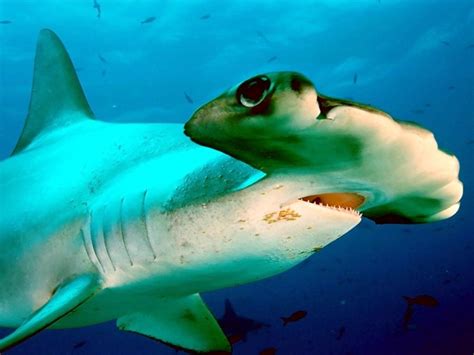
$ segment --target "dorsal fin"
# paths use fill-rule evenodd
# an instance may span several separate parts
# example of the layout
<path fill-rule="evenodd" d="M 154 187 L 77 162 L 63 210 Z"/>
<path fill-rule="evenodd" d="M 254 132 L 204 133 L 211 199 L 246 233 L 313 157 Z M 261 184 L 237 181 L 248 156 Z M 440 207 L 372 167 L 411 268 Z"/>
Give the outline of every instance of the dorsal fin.
<path fill-rule="evenodd" d="M 63 127 L 82 120 L 93 118 L 93 114 L 86 99 L 70 58 L 63 44 L 56 34 L 50 30 L 44 29 L 40 31 L 37 44 L 34 68 L 33 81 L 29 110 L 22 133 L 13 153 L 14 155 L 26 148 L 35 138 L 43 133 L 53 130 L 58 127 Z"/>

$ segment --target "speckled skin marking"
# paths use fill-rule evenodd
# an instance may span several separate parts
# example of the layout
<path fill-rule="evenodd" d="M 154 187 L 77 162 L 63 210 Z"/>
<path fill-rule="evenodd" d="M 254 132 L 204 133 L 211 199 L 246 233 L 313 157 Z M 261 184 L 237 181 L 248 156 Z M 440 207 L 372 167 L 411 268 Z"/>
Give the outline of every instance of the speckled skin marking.
<path fill-rule="evenodd" d="M 290 208 L 286 209 L 269 213 L 264 216 L 263 220 L 265 221 L 269 224 L 275 223 L 281 221 L 293 221 L 302 216 L 295 211 Z"/>

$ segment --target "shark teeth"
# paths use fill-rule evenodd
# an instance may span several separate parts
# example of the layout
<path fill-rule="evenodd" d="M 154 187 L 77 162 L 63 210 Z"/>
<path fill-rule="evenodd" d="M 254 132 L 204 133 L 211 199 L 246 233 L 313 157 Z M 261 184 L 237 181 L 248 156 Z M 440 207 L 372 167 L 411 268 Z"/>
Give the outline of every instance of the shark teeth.
<path fill-rule="evenodd" d="M 354 209 L 350 207 L 337 206 L 320 203 L 311 202 L 300 199 L 301 200 L 308 203 L 312 203 L 312 204 L 326 208 L 327 208 L 341 212 L 347 213 L 360 217 L 362 217 L 362 213 L 361 213 L 357 210 Z"/>
<path fill-rule="evenodd" d="M 324 206 L 322 207 L 328 208 L 339 211 L 340 212 L 344 212 L 349 213 L 355 215 L 359 217 L 362 217 L 362 213 L 361 213 L 358 211 L 349 207 L 334 206 L 325 204 L 317 204 L 320 206 Z"/>

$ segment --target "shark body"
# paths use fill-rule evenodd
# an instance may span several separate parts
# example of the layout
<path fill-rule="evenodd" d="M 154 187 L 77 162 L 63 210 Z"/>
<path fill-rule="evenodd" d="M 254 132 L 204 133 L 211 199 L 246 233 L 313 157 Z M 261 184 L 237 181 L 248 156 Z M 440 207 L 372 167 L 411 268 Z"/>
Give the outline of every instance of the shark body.
<path fill-rule="evenodd" d="M 170 344 L 197 351 L 230 350 L 228 341 L 197 293 L 257 280 L 284 271 L 312 254 L 314 249 L 320 248 L 347 232 L 361 220 L 358 213 L 343 213 L 299 200 L 282 209 L 281 204 L 295 192 L 279 188 L 278 183 L 261 172 L 220 152 L 196 145 L 183 135 L 182 125 L 162 124 L 113 124 L 94 120 L 68 55 L 58 37 L 50 30 L 42 30 L 39 36 L 29 113 L 20 139 L 12 156 L 0 163 L 1 214 L 0 219 L 0 263 L 2 283 L 10 286 L 0 288 L 0 326 L 18 328 L 0 342 L 0 350 L 5 350 L 47 327 L 56 328 L 77 327 L 117 319 L 118 328 L 146 335 Z M 281 217 L 278 223 L 270 223 L 264 216 L 277 214 Z"/>
<path fill-rule="evenodd" d="M 316 193 L 339 187 L 338 183 L 312 177 L 291 166 L 285 174 L 281 163 L 277 172 L 260 166 L 246 156 L 235 159 L 219 151 L 195 144 L 185 137 L 182 125 L 164 124 L 116 124 L 95 120 L 66 51 L 57 36 L 51 30 L 42 30 L 39 36 L 29 112 L 22 134 L 12 156 L 0 163 L 0 264 L 2 285 L 9 285 L 0 289 L 0 326 L 17 329 L 0 341 L 0 351 L 6 350 L 45 328 L 79 327 L 116 319 L 120 329 L 145 335 L 172 345 L 200 352 L 219 350 L 230 351 L 230 344 L 214 318 L 201 299 L 198 293 L 255 281 L 285 271 L 344 234 L 360 222 L 361 216 L 354 208 L 368 201 L 376 207 L 378 203 L 365 194 L 362 199 L 349 193 L 324 195 L 325 204 L 314 203 Z M 350 202 L 341 203 L 341 195 Z"/>

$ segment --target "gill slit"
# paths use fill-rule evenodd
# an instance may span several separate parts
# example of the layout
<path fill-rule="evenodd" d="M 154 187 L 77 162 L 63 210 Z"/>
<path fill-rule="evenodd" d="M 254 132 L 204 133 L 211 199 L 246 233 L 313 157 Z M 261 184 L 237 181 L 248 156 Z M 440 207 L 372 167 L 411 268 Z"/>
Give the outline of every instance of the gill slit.
<path fill-rule="evenodd" d="M 93 264 L 95 264 L 95 263 L 92 259 L 89 249 L 86 242 L 85 234 L 83 228 L 81 228 L 80 231 L 81 236 L 84 248 L 88 257 L 89 261 Z"/>
<path fill-rule="evenodd" d="M 126 233 L 123 224 L 123 209 L 124 197 L 122 197 L 120 204 L 119 218 L 120 224 L 120 232 L 125 251 L 126 251 L 127 255 L 129 259 L 130 265 L 133 266 L 134 264 L 131 257 L 127 246 L 126 239 Z"/>
<path fill-rule="evenodd" d="M 143 195 L 142 204 L 142 216 L 141 216 L 145 229 L 145 237 L 146 239 L 153 256 L 153 260 L 157 260 L 157 255 L 154 249 L 150 239 L 148 225 L 147 221 L 146 204 L 146 198 L 148 190 L 145 190 Z"/>
<path fill-rule="evenodd" d="M 109 251 L 109 248 L 108 241 L 111 237 L 110 233 L 107 233 L 106 231 L 104 217 L 105 219 L 105 213 L 103 213 L 102 218 L 102 232 L 104 240 L 104 244 L 106 252 L 114 271 L 116 271 L 116 267 L 111 257 L 111 255 Z"/>
<path fill-rule="evenodd" d="M 97 251 L 97 247 L 96 242 L 97 242 L 96 237 L 98 236 L 94 236 L 93 231 L 93 215 L 91 210 L 90 215 L 89 222 L 90 238 L 92 249 L 97 260 L 103 272 L 106 273 L 105 267 L 104 267 Z"/>

